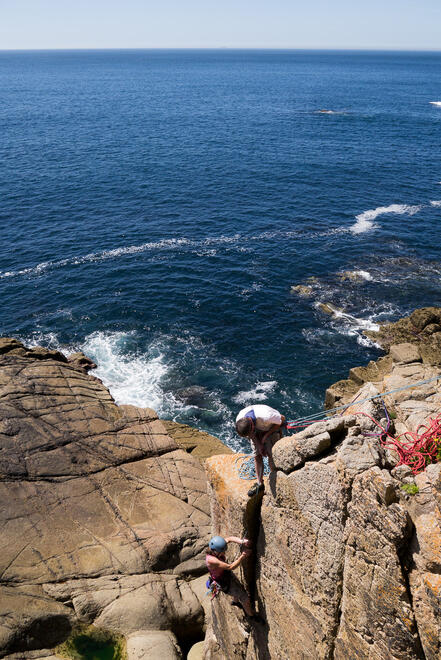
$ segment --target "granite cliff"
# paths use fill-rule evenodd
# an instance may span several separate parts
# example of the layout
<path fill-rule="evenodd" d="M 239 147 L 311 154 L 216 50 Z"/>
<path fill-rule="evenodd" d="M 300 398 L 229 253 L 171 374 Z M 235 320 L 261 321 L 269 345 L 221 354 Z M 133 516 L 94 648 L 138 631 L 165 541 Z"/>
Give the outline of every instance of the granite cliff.
<path fill-rule="evenodd" d="M 386 415 L 381 398 L 358 403 L 383 391 L 401 390 L 383 398 L 397 433 L 416 428 L 441 412 L 441 388 L 439 380 L 402 390 L 409 385 L 440 376 L 441 354 L 441 308 L 414 311 L 410 318 L 385 326 L 373 337 L 388 353 L 368 366 L 351 369 L 350 378 L 329 388 L 326 394 L 327 407 L 354 402 L 343 414 L 315 423 L 299 433 L 278 442 L 273 453 L 278 472 L 271 475 L 261 501 L 248 501 L 246 481 L 239 479 L 233 457 L 214 457 L 207 460 L 213 531 L 227 534 L 246 529 L 253 538 L 256 551 L 242 575 L 267 623 L 253 625 L 225 598 L 216 599 L 205 645 L 205 660 L 247 659 L 318 659 L 433 660 L 441 658 L 441 464 L 431 464 L 415 478 L 406 466 L 396 467 L 398 460 L 396 453 L 383 447 L 377 435 L 378 427 L 365 413 L 385 426 Z"/>
<path fill-rule="evenodd" d="M 60 353 L 40 348 L 28 349 L 14 339 L 0 340 L 0 517 L 2 545 L 0 564 L 0 655 L 15 658 L 52 657 L 52 649 L 80 625 L 90 624 L 125 636 L 130 658 L 181 657 L 181 651 L 203 637 L 204 613 L 201 603 L 204 590 L 203 553 L 210 531 L 209 505 L 203 468 L 199 460 L 178 446 L 152 410 L 116 405 L 105 386 L 87 371 L 94 366 L 85 356 L 75 355 L 68 359 Z"/>
<path fill-rule="evenodd" d="M 374 338 L 387 353 L 369 365 L 352 369 L 347 380 L 332 385 L 325 394 L 327 407 L 352 403 L 343 414 L 325 419 L 278 442 L 273 454 L 278 469 L 269 479 L 263 496 L 247 498 L 248 483 L 238 477 L 236 456 L 223 450 L 211 437 L 171 422 L 161 422 L 152 410 L 116 405 L 105 386 L 88 371 L 94 366 L 82 353 L 69 357 L 41 348 L 28 349 L 14 339 L 0 339 L 0 471 L 2 542 L 0 562 L 0 656 L 11 660 L 56 657 L 60 644 L 83 626 L 90 626 L 123 637 L 129 660 L 184 658 L 192 644 L 205 637 L 187 657 L 209 660 L 251 659 L 435 659 L 441 656 L 441 464 L 433 464 L 415 478 L 407 467 L 397 465 L 397 455 L 382 445 L 371 417 L 384 425 L 386 413 L 381 399 L 363 400 L 392 389 L 400 390 L 383 398 L 395 433 L 415 428 L 441 412 L 441 386 L 435 379 L 441 369 L 441 308 L 428 308 L 382 328 Z M 211 605 L 205 595 L 204 548 L 211 533 L 246 533 L 254 542 L 254 552 L 238 574 L 256 601 L 265 623 L 250 622 L 222 593 Z M 423 380 L 432 382 L 402 390 Z"/>

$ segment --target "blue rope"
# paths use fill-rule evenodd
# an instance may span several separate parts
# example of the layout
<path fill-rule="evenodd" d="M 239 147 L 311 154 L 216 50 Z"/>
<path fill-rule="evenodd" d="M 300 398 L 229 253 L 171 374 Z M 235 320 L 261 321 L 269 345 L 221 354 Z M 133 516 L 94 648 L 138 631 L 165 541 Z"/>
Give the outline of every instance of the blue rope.
<path fill-rule="evenodd" d="M 414 388 L 427 383 L 434 382 L 441 379 L 441 375 L 433 378 L 428 379 L 399 388 L 393 389 L 368 398 L 353 401 L 347 404 L 330 409 L 324 410 L 314 414 L 286 422 L 289 425 L 294 425 L 303 421 L 310 423 L 336 416 L 337 412 L 345 410 L 350 407 L 372 400 L 385 397 L 389 394 L 395 393 Z"/>
<path fill-rule="evenodd" d="M 238 465 L 238 474 L 239 478 L 246 480 L 255 480 L 257 477 L 255 469 L 254 457 L 254 453 L 238 456 L 235 460 L 236 465 Z M 270 470 L 267 457 L 263 457 L 264 465 L 263 475 L 266 476 L 270 475 Z"/>

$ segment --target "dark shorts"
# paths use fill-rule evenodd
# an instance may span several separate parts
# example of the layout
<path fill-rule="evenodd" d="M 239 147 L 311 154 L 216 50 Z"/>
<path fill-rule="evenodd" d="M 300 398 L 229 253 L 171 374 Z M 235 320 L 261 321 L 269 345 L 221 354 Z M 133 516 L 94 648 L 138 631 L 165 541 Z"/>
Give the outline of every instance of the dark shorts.
<path fill-rule="evenodd" d="M 271 452 L 274 445 L 280 438 L 280 432 L 276 431 L 269 436 L 263 444 L 261 439 L 266 433 L 261 431 L 256 431 L 256 440 L 252 440 L 254 448 L 254 456 L 260 455 L 266 457 Z"/>
<path fill-rule="evenodd" d="M 216 580 L 221 588 L 222 592 L 227 594 L 232 597 L 233 601 L 238 602 L 242 604 L 242 606 L 249 601 L 249 597 L 247 592 L 238 579 L 231 571 L 225 571 L 221 577 Z"/>

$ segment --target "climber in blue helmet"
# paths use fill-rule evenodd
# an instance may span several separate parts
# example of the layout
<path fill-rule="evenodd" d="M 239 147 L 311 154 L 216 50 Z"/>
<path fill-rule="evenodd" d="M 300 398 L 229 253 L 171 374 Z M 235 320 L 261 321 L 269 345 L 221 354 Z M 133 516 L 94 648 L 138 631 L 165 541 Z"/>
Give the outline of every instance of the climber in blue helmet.
<path fill-rule="evenodd" d="M 247 615 L 251 617 L 255 616 L 255 611 L 250 599 L 245 589 L 236 577 L 232 572 L 236 568 L 240 565 L 243 560 L 251 555 L 251 544 L 249 540 L 240 538 L 233 536 L 227 537 L 215 536 L 210 539 L 206 555 L 206 563 L 210 576 L 207 582 L 207 586 L 214 599 L 220 592 L 226 593 L 232 597 L 234 602 L 239 603 L 243 608 Z M 241 547 L 241 554 L 233 562 L 228 563 L 226 559 L 227 544 L 231 542 L 236 543 Z"/>

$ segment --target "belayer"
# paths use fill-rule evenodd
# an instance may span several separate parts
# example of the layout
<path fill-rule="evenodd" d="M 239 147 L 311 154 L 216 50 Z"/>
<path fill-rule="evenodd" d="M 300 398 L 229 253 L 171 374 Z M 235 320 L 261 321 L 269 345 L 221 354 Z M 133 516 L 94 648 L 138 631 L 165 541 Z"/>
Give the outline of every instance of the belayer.
<path fill-rule="evenodd" d="M 267 455 L 270 469 L 272 471 L 276 470 L 272 455 L 272 448 L 277 441 L 282 437 L 282 429 L 285 423 L 285 417 L 276 410 L 264 404 L 256 404 L 258 405 L 249 406 L 240 411 L 236 418 L 236 431 L 240 436 L 249 438 L 253 444 L 254 448 L 254 456 L 257 481 L 248 492 L 248 496 L 252 497 L 264 489 L 263 478 L 263 457 Z"/>
<path fill-rule="evenodd" d="M 254 608 L 246 591 L 232 571 L 240 565 L 243 560 L 251 554 L 251 543 L 246 539 L 242 539 L 233 536 L 225 538 L 219 536 L 214 536 L 209 542 L 209 546 L 206 555 L 206 563 L 210 576 L 207 582 L 207 586 L 214 599 L 221 591 L 232 597 L 233 601 L 241 604 L 246 614 L 251 617 L 256 617 Z M 243 549 L 237 559 L 231 563 L 227 563 L 225 553 L 229 542 L 238 543 Z"/>

